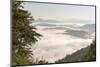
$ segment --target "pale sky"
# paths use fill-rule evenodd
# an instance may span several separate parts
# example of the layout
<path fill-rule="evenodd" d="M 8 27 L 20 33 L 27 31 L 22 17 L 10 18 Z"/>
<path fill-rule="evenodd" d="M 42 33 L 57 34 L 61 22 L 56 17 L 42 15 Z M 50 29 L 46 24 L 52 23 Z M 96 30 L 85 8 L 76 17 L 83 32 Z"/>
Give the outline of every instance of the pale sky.
<path fill-rule="evenodd" d="M 24 5 L 24 9 L 28 10 L 32 15 L 32 17 L 33 15 L 35 19 L 41 18 L 48 19 L 63 20 L 73 19 L 86 20 L 91 21 L 95 21 L 95 7 L 93 6 L 86 6 L 72 5 L 68 5 L 54 4 L 39 3 L 29 2 L 25 2 Z"/>

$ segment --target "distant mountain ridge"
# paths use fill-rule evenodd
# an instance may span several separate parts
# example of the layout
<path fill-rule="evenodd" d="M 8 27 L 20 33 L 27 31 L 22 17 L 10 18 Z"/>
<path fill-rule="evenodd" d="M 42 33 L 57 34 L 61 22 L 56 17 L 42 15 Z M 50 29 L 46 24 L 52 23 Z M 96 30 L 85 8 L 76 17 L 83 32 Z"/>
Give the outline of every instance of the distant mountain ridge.
<path fill-rule="evenodd" d="M 37 22 L 60 22 L 58 20 L 52 19 L 44 19 L 40 18 L 34 21 Z"/>
<path fill-rule="evenodd" d="M 89 33 L 83 30 L 77 30 L 69 29 L 65 31 L 65 33 L 76 37 L 83 38 L 89 38 L 89 34 Z M 88 36 L 86 36 L 87 34 Z"/>
<path fill-rule="evenodd" d="M 71 23 L 75 23 L 82 24 L 80 23 L 87 24 L 92 24 L 90 23 L 94 24 L 95 22 L 92 20 L 86 20 L 78 19 L 72 18 L 74 19 L 69 19 L 65 20 L 67 19 L 63 20 L 50 19 L 39 18 L 34 21 L 36 22 L 60 22 Z"/>

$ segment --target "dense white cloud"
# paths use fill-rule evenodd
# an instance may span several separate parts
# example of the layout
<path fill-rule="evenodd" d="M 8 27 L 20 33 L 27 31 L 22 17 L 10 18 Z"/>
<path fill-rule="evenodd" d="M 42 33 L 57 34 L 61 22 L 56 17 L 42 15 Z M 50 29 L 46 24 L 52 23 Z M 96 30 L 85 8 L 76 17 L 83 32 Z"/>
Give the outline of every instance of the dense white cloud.
<path fill-rule="evenodd" d="M 38 32 L 44 35 L 43 36 L 41 39 L 42 40 L 39 40 L 35 45 L 35 49 L 33 45 L 32 51 L 33 49 L 33 55 L 34 53 L 33 58 L 35 58 L 42 59 L 47 61 L 51 63 L 55 62 L 55 61 L 64 57 L 67 55 L 72 53 L 80 49 L 89 46 L 92 41 L 92 39 L 84 39 L 76 37 L 70 36 L 72 35 L 60 34 L 55 34 L 58 33 L 62 33 L 65 31 L 63 30 L 54 30 L 56 29 L 52 30 L 44 30 L 42 29 L 44 27 L 38 28 L 39 29 Z"/>

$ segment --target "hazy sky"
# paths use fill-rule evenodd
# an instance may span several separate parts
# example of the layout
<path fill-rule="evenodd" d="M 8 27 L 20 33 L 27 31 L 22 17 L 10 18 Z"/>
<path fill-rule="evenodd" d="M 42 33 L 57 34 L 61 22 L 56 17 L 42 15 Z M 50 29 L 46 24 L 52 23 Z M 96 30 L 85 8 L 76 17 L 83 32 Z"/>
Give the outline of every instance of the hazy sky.
<path fill-rule="evenodd" d="M 41 18 L 48 19 L 64 20 L 73 19 L 87 20 L 91 20 L 94 21 L 95 19 L 95 7 L 91 6 L 81 6 L 71 5 L 67 5 L 53 4 L 40 3 L 26 2 L 24 4 L 25 9 L 29 11 L 31 14 L 32 12 L 32 17 L 33 15 L 35 19 Z"/>

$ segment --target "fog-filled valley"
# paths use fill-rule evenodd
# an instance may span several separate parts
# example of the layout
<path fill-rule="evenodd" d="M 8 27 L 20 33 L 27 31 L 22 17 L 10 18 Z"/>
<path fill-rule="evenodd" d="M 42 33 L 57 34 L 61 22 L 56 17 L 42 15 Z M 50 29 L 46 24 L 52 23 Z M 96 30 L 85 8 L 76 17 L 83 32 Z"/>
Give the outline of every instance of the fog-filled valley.
<path fill-rule="evenodd" d="M 94 61 L 96 60 L 96 33 L 95 29 L 96 24 L 95 19 L 95 7 L 93 6 L 75 5 L 71 4 L 63 4 L 49 3 L 31 2 L 25 1 L 27 2 L 13 0 L 12 3 L 12 10 L 11 8 L 12 14 L 11 18 L 12 22 L 12 28 L 11 32 L 12 36 L 12 61 L 12 67 L 16 67 L 16 65 L 21 66 L 27 65 L 44 64 L 67 63 L 71 62 Z"/>
<path fill-rule="evenodd" d="M 70 23 L 66 22 L 35 22 L 31 24 L 31 25 L 36 27 L 37 28 L 37 32 L 41 33 L 42 34 L 42 38 L 39 40 L 38 41 L 33 47 L 32 49 L 33 53 L 32 51 L 33 55 L 33 59 L 44 60 L 48 62 L 49 63 L 53 63 L 58 60 L 63 58 L 67 55 L 69 55 L 77 51 L 78 50 L 79 50 L 88 46 L 91 44 L 95 37 L 95 24 L 83 24 L 85 23 L 81 24 L 83 23 L 78 24 L 74 24 L 69 22 Z"/>

